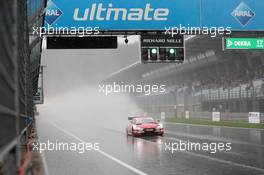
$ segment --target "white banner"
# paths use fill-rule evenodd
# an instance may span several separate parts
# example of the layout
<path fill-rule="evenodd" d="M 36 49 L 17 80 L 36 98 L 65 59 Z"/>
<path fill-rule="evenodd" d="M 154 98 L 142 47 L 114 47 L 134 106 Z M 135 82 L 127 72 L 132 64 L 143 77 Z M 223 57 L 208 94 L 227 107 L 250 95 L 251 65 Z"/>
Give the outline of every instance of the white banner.
<path fill-rule="evenodd" d="M 164 121 L 166 117 L 165 118 L 166 114 L 165 112 L 161 112 L 161 121 Z"/>
<path fill-rule="evenodd" d="M 220 122 L 221 118 L 221 113 L 219 112 L 212 112 L 212 121 L 219 122 Z"/>
<path fill-rule="evenodd" d="M 249 112 L 249 117 L 248 115 L 249 119 L 249 123 L 259 124 L 260 122 L 260 112 Z"/>
<path fill-rule="evenodd" d="M 185 111 L 185 118 L 188 119 L 190 118 L 190 111 Z"/>

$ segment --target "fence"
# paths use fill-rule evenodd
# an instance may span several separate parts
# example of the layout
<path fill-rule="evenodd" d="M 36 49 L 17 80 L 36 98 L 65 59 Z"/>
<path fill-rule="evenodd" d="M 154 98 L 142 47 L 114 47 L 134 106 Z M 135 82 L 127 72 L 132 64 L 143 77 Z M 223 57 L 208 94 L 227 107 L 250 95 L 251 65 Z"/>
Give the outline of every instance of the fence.
<path fill-rule="evenodd" d="M 39 64 L 37 64 L 33 67 L 33 62 L 38 59 L 40 64 L 40 49 L 36 49 L 36 47 L 41 47 L 41 44 L 37 43 L 32 46 L 29 40 L 29 24 L 28 19 L 31 19 L 30 24 L 34 24 L 43 25 L 43 18 L 39 16 L 40 5 L 43 9 L 46 3 L 45 0 L 9 0 L 7 1 L 2 1 L 0 8 L 0 121 L 0 174 L 17 174 L 18 168 L 23 158 L 24 145 L 27 141 L 29 129 L 32 124 L 33 110 L 33 104 L 32 99 L 35 89 L 34 84 L 38 81 L 34 77 L 38 76 Z M 35 10 L 34 17 L 29 16 L 28 9 Z"/>

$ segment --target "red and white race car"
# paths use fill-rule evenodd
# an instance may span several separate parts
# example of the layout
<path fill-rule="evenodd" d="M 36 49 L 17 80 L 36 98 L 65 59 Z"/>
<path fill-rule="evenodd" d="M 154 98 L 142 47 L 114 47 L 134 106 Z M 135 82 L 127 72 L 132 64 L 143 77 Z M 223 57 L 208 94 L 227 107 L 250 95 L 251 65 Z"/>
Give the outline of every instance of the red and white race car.
<path fill-rule="evenodd" d="M 163 136 L 164 132 L 164 129 L 162 124 L 158 122 L 154 122 L 156 121 L 151 117 L 145 117 L 137 116 L 135 117 L 130 117 L 128 118 L 129 122 L 126 130 L 127 135 L 136 136 L 153 135 Z"/>

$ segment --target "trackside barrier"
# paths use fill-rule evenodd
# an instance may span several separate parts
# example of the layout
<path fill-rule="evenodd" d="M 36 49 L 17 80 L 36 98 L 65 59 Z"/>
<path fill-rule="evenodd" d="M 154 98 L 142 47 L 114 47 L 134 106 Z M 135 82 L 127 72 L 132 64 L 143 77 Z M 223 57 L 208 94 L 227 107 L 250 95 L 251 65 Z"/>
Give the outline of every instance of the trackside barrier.
<path fill-rule="evenodd" d="M 26 151 L 25 155 L 24 160 L 20 166 L 19 169 L 19 173 L 17 174 L 21 175 L 25 175 L 30 174 L 31 168 L 30 164 L 31 160 L 31 158 L 30 149 L 33 142 L 33 137 L 34 137 L 33 135 L 34 131 L 33 127 L 31 127 L 29 136 L 28 137 L 28 142 L 26 144 Z"/>
<path fill-rule="evenodd" d="M 30 137 L 29 131 L 31 127 L 32 129 L 32 119 L 31 117 L 27 117 L 21 116 L 21 118 L 25 118 L 24 119 L 27 124 L 27 126 L 20 132 L 19 136 L 13 139 L 0 153 L 0 175 L 5 174 L 17 174 L 16 158 L 16 154 L 20 154 L 20 153 L 23 148 L 25 142 L 28 142 L 28 138 Z M 29 170 L 29 163 L 26 167 L 25 165 L 25 172 Z M 25 156 L 28 157 L 29 155 L 28 150 Z M 19 175 L 26 175 L 24 174 L 20 174 L 20 168 L 17 170 L 19 171 Z M 21 149 L 20 150 L 19 153 L 17 153 L 17 148 Z M 28 149 L 28 144 L 26 147 L 27 151 Z"/>
<path fill-rule="evenodd" d="M 220 112 L 198 112 L 188 111 L 189 110 L 185 111 L 185 118 L 188 119 L 199 119 L 217 121 L 215 122 L 224 121 L 233 121 L 250 123 L 255 124 L 253 123 L 257 124 L 264 123 L 264 113 L 256 112 L 242 113 L 238 113 Z"/>

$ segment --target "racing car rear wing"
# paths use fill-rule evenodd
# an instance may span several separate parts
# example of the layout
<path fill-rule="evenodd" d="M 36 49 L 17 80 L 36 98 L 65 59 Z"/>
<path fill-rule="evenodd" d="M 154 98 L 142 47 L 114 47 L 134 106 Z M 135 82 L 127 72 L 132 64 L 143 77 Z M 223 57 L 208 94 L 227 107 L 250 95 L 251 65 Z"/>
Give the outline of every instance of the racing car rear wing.
<path fill-rule="evenodd" d="M 133 117 L 128 117 L 129 122 L 130 121 L 134 119 L 134 118 L 138 118 L 147 117 L 145 116 L 131 116 Z"/>
<path fill-rule="evenodd" d="M 131 121 L 136 117 L 128 117 L 128 120 Z"/>

